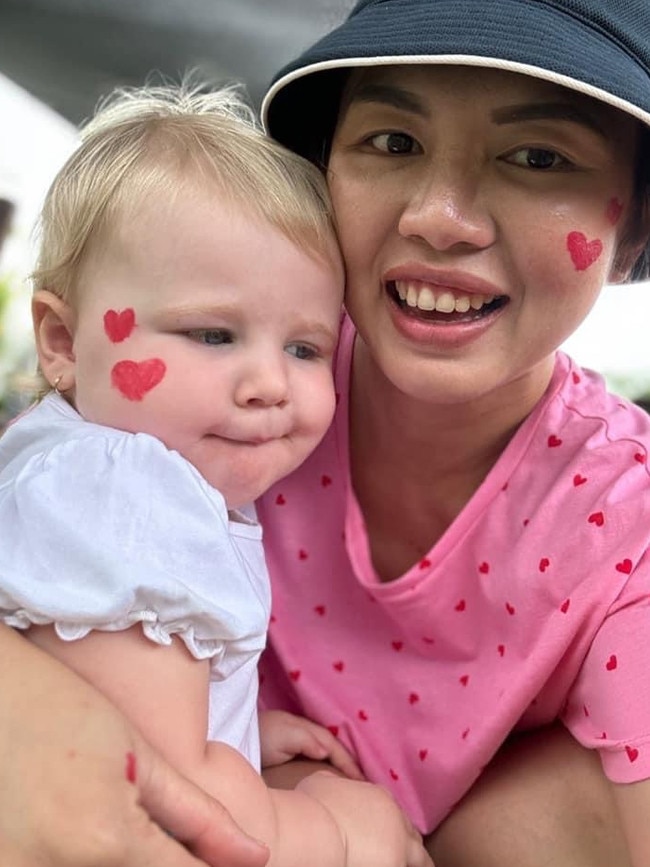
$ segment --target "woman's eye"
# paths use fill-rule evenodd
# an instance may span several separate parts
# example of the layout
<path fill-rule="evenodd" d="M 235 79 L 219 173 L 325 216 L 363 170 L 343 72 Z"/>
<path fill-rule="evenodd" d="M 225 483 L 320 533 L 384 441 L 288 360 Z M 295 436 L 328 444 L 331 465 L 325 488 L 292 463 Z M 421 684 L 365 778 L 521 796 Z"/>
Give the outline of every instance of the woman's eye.
<path fill-rule="evenodd" d="M 286 351 L 298 359 L 303 360 L 312 360 L 318 356 L 318 352 L 313 347 L 306 344 L 296 343 L 298 344 L 291 344 L 286 347 Z"/>
<path fill-rule="evenodd" d="M 420 152 L 419 147 L 415 139 L 411 136 L 405 133 L 397 132 L 392 132 L 374 135 L 369 140 L 373 147 L 380 151 L 392 154 L 411 154 Z"/>
<path fill-rule="evenodd" d="M 231 331 L 224 329 L 199 329 L 188 332 L 188 336 L 194 341 L 202 344 L 212 346 L 234 343 L 234 337 Z"/>
<path fill-rule="evenodd" d="M 520 149 L 511 155 L 508 161 L 513 163 L 518 166 L 538 170 L 545 170 L 561 168 L 570 166 L 569 161 L 552 149 L 530 147 Z"/>

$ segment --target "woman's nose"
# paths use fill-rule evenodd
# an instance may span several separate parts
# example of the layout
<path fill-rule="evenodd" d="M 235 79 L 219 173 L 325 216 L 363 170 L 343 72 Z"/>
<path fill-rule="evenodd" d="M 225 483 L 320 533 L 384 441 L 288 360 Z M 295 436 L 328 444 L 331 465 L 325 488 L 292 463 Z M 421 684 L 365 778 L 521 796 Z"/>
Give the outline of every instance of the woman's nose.
<path fill-rule="evenodd" d="M 273 359 L 259 355 L 253 359 L 241 376 L 236 389 L 235 400 L 238 405 L 243 407 L 250 406 L 264 407 L 269 406 L 282 406 L 288 401 L 289 385 L 286 367 L 282 359 Z"/>
<path fill-rule="evenodd" d="M 463 245 L 480 249 L 490 246 L 495 239 L 496 229 L 487 198 L 476 173 L 458 161 L 449 160 L 430 167 L 426 175 L 415 178 L 407 193 L 408 198 L 399 220 L 399 232 L 405 237 L 422 239 L 434 249 L 446 252 L 457 245 Z"/>

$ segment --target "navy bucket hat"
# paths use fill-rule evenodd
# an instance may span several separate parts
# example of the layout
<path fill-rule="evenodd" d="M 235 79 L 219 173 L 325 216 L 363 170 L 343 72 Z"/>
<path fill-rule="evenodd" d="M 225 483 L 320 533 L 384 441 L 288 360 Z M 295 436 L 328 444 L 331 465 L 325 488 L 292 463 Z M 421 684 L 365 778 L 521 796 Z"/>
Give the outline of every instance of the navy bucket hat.
<path fill-rule="evenodd" d="M 511 70 L 560 84 L 617 107 L 650 126 L 650 0 L 360 0 L 343 23 L 279 72 L 262 103 L 262 116 L 269 134 L 296 151 L 315 158 L 315 143 L 331 136 L 345 77 L 351 68 L 395 64 L 458 64 Z"/>

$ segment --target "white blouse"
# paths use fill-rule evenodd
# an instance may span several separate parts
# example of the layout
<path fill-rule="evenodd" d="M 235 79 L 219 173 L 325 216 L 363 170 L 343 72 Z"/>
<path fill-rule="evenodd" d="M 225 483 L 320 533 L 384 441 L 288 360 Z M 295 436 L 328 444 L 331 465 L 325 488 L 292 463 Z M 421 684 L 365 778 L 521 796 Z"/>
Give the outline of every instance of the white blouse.
<path fill-rule="evenodd" d="M 14 422 L 0 440 L 0 620 L 22 630 L 33 624 L 53 624 L 62 640 L 76 640 L 93 630 L 123 630 L 139 622 L 149 640 L 168 645 L 176 634 L 197 659 L 211 659 L 210 724 L 208 738 L 223 740 L 243 751 L 257 767 L 259 760 L 256 713 L 257 661 L 265 643 L 270 607 L 270 588 L 263 555 L 260 526 L 240 515 L 229 516 L 223 497 L 184 458 L 147 434 L 133 434 L 86 422 L 62 397 L 52 393 Z"/>

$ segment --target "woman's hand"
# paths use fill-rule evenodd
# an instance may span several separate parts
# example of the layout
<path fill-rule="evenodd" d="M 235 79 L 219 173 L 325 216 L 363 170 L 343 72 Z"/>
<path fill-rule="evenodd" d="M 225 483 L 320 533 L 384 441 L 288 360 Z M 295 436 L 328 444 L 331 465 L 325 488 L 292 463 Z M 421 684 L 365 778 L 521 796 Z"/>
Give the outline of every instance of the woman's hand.
<path fill-rule="evenodd" d="M 100 694 L 84 681 L 6 627 L 0 626 L 0 864 L 15 867 L 34 867 L 37 863 L 54 867 L 198 867 L 207 863 L 213 867 L 263 867 L 268 860 L 268 849 L 243 835 L 225 809 L 171 768 Z"/>

